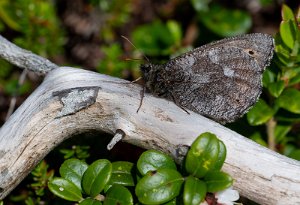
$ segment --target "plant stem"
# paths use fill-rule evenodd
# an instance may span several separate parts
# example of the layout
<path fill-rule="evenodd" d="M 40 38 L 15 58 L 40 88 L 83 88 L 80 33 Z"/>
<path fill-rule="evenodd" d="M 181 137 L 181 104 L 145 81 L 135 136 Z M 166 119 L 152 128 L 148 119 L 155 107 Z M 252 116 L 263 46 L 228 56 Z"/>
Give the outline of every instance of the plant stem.
<path fill-rule="evenodd" d="M 268 144 L 268 148 L 272 150 L 276 151 L 275 133 L 275 128 L 277 123 L 274 119 L 273 117 L 266 123 L 267 129 Z"/>

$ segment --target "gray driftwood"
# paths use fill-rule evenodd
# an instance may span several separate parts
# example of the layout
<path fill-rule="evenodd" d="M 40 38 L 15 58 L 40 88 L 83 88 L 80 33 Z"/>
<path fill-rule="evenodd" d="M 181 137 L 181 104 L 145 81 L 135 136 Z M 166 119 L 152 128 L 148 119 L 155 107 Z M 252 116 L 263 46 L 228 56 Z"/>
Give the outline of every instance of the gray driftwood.
<path fill-rule="evenodd" d="M 99 131 L 106 132 L 118 137 L 123 136 L 123 141 L 148 149 L 152 148 L 161 150 L 172 155 L 179 163 L 186 151 L 186 149 L 199 134 L 205 132 L 213 132 L 227 145 L 228 154 L 223 170 L 231 174 L 235 180 L 234 187 L 239 190 L 240 194 L 253 200 L 260 204 L 300 204 L 300 163 L 269 150 L 228 129 L 221 125 L 192 112 L 188 114 L 171 102 L 146 94 L 140 112 L 136 113 L 140 100 L 140 86 L 123 80 L 80 69 L 65 67 L 58 67 L 38 57 L 37 64 L 34 63 L 36 55 L 32 54 L 28 55 L 30 59 L 18 58 L 18 55 L 24 56 L 20 50 L 15 51 L 16 46 L 7 46 L 7 41 L 0 38 L 1 57 L 5 55 L 8 60 L 17 65 L 28 68 L 28 66 L 22 66 L 24 60 L 30 61 L 31 70 L 43 73 L 48 73 L 44 81 L 17 110 L 2 127 L 0 131 L 0 199 L 4 198 L 18 185 L 43 157 L 64 140 L 78 133 Z M 46 66 L 47 71 L 38 71 L 41 64 Z"/>

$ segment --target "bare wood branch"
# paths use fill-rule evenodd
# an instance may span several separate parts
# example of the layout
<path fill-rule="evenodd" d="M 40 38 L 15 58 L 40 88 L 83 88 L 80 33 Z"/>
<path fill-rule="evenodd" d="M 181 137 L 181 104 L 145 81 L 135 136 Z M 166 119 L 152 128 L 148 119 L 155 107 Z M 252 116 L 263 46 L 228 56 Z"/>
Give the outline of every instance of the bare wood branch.
<path fill-rule="evenodd" d="M 25 50 L 21 48 L 10 42 L 0 35 L 0 57 L 6 60 L 12 64 L 24 69 L 27 69 L 41 75 L 45 75 L 46 74 L 50 71 L 58 67 L 57 65 L 44 58 L 33 53 L 27 50 Z"/>
<path fill-rule="evenodd" d="M 148 149 L 152 148 L 159 149 L 172 155 L 177 162 L 181 161 L 189 145 L 200 133 L 209 131 L 218 135 L 226 145 L 229 152 L 223 169 L 229 173 L 236 179 L 235 186 L 241 194 L 261 204 L 300 204 L 300 162 L 285 157 L 263 147 L 218 124 L 195 113 L 187 114 L 171 102 L 146 95 L 141 110 L 136 114 L 140 101 L 140 87 L 122 80 L 74 68 L 59 68 L 48 60 L 16 46 L 0 36 L 0 56 L 15 65 L 42 74 L 49 74 L 43 83 L 9 119 L 0 131 L 0 200 L 10 193 L 46 154 L 63 141 L 76 133 L 99 131 L 110 133 L 116 136 L 111 145 L 121 136 L 117 133 L 122 133 L 122 140 Z"/>
<path fill-rule="evenodd" d="M 285 157 L 263 147 L 249 140 L 219 124 L 192 112 L 188 114 L 171 102 L 146 94 L 140 112 L 136 113 L 140 100 L 140 86 L 115 78 L 78 69 L 64 67 L 56 69 L 50 72 L 42 84 L 9 119 L 0 131 L 0 198 L 4 198 L 33 168 L 42 158 L 56 146 L 75 133 L 90 132 L 100 130 L 114 135 L 119 130 L 124 133 L 123 141 L 147 148 L 153 148 L 165 151 L 180 161 L 187 148 L 199 134 L 207 131 L 214 133 L 227 145 L 228 153 L 224 169 L 236 179 L 234 186 L 239 190 L 241 194 L 261 204 L 300 204 L 300 162 Z"/>

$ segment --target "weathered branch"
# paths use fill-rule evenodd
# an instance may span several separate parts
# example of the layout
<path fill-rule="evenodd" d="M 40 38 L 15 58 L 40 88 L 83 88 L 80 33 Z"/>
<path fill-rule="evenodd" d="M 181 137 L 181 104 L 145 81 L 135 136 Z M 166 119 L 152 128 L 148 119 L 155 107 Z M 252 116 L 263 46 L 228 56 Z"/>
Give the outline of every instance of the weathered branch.
<path fill-rule="evenodd" d="M 29 51 L 23 49 L 10 42 L 4 38 L 0 35 L 0 57 L 17 66 L 24 69 L 27 69 L 41 75 L 45 75 L 46 74 L 50 71 L 58 67 L 57 65 L 48 60 Z"/>
<path fill-rule="evenodd" d="M 212 121 L 192 112 L 188 114 L 171 102 L 146 94 L 140 112 L 136 113 L 140 100 L 140 93 L 141 87 L 123 80 L 79 69 L 63 67 L 55 69 L 49 73 L 43 82 L 7 121 L 0 131 L 0 200 L 8 195 L 47 153 L 60 143 L 74 134 L 86 132 L 100 131 L 109 133 L 116 136 L 116 142 L 121 135 L 124 141 L 142 147 L 160 149 L 172 155 L 178 162 L 182 160 L 187 148 L 200 133 L 209 131 L 214 133 L 226 144 L 228 152 L 224 170 L 232 175 L 236 180 L 234 186 L 239 190 L 241 194 L 261 204 L 300 204 L 300 163 L 271 151 Z M 38 72 L 41 65 L 45 65 L 43 74 L 57 66 L 33 54 L 11 45 L 2 45 L 8 42 L 0 38 L 0 55 L 11 61 L 15 61 L 16 65 Z M 8 53 L 3 49 L 11 49 Z"/>
<path fill-rule="evenodd" d="M 300 163 L 294 160 L 285 157 L 265 148 L 214 122 L 194 113 L 188 114 L 171 102 L 148 95 L 146 95 L 139 113 L 136 113 L 140 100 L 140 86 L 118 79 L 79 69 L 68 68 L 64 67 L 51 71 L 42 84 L 10 118 L 0 131 L 0 176 L 1 198 L 5 197 L 49 151 L 73 134 L 98 130 L 113 134 L 120 130 L 125 133 L 124 141 L 142 147 L 160 149 L 170 154 L 179 161 L 186 150 L 185 148 L 201 133 L 206 131 L 213 132 L 223 140 L 227 147 L 228 153 L 224 170 L 230 173 L 236 180 L 235 187 L 245 196 L 261 204 L 294 204 L 300 201 Z"/>

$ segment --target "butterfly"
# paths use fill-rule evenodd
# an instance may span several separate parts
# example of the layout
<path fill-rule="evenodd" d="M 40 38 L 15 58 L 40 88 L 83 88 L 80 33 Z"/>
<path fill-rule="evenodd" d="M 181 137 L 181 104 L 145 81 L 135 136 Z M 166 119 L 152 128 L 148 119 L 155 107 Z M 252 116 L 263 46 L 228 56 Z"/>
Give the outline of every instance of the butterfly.
<path fill-rule="evenodd" d="M 243 115 L 257 102 L 262 90 L 262 75 L 265 68 L 269 65 L 273 55 L 274 47 L 274 40 L 270 35 L 258 33 L 252 33 L 224 39 L 196 48 L 163 64 L 158 65 L 150 63 L 144 64 L 140 66 L 142 77 L 145 82 L 146 89 L 156 96 L 162 97 L 175 102 L 181 108 L 190 110 L 212 119 L 223 124 L 234 121 Z"/>

